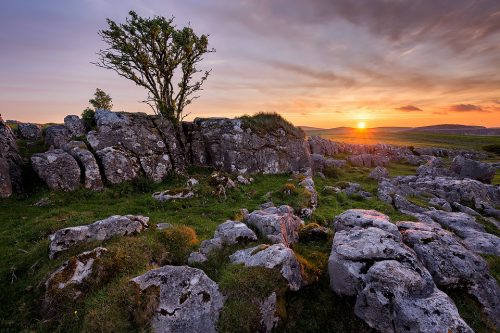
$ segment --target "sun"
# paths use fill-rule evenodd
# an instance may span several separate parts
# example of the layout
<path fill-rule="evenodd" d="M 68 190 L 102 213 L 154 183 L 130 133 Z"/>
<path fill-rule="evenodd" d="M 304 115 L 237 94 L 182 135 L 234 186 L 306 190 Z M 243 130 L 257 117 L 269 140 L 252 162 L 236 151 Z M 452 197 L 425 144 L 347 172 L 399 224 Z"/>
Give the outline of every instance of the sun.
<path fill-rule="evenodd" d="M 357 128 L 360 129 L 365 129 L 366 127 L 366 123 L 363 121 L 361 121 L 357 123 Z"/>

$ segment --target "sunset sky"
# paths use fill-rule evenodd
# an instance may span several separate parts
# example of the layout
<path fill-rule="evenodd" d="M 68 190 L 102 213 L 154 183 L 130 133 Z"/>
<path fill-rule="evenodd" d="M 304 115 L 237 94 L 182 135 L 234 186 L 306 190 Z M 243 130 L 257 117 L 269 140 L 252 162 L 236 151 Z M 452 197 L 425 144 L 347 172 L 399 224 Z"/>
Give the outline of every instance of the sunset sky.
<path fill-rule="evenodd" d="M 66 114 L 81 114 L 97 86 L 112 95 L 115 110 L 151 112 L 147 106 L 138 102 L 146 97 L 145 90 L 107 70 L 96 67 L 89 62 L 97 60 L 96 52 L 105 46 L 97 35 L 97 31 L 106 27 L 106 17 L 122 23 L 130 9 L 143 16 L 175 16 L 178 27 L 190 23 L 196 32 L 210 34 L 210 43 L 218 52 L 207 55 L 203 67 L 214 69 L 200 97 L 189 109 L 191 117 L 234 116 L 262 111 L 277 111 L 295 124 L 321 127 L 354 126 L 363 120 L 367 127 L 384 126 L 415 126 L 444 123 L 457 123 L 500 127 L 500 0 L 295 0 L 186 0 L 178 1 L 84 0 L 78 1 L 20 0 L 0 2 L 0 111 L 5 119 L 36 122 L 61 122 Z"/>

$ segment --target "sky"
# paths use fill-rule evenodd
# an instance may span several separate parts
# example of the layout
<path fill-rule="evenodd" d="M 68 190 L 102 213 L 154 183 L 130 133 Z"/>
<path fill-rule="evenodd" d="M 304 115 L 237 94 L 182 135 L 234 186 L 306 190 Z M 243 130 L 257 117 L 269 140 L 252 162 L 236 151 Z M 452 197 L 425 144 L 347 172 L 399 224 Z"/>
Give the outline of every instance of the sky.
<path fill-rule="evenodd" d="M 444 123 L 457 123 L 492 127 L 500 126 L 500 0 L 180 0 L 152 0 L 144 1 L 122 0 L 17 0 L 0 2 L 0 112 L 4 118 L 28 122 L 62 122 L 65 115 L 82 113 L 97 86 L 113 97 L 114 110 L 152 113 L 147 105 L 140 103 L 148 95 L 144 89 L 110 71 L 93 65 L 97 58 L 96 52 L 107 47 L 96 33 L 106 27 L 106 17 L 123 23 L 130 9 L 145 17 L 157 16 L 174 17 L 178 27 L 189 25 L 199 34 L 210 34 L 209 43 L 217 51 L 207 55 L 200 68 L 213 70 L 200 95 L 186 110 L 190 115 L 186 118 L 223 116 L 230 117 L 259 112 L 277 112 L 297 125 L 320 127 L 354 126 L 363 120 L 367 127 L 388 126 L 419 126 Z"/>

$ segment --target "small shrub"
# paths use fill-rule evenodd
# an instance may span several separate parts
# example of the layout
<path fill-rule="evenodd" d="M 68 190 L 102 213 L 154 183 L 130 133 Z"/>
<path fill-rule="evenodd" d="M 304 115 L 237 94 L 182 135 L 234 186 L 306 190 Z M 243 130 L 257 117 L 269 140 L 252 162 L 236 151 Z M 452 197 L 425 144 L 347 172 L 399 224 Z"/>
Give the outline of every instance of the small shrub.
<path fill-rule="evenodd" d="M 168 251 L 167 257 L 168 261 L 172 264 L 183 264 L 186 260 L 186 258 L 193 248 L 194 245 L 198 244 L 198 241 L 195 230 L 191 228 L 183 225 L 181 226 L 175 226 L 171 228 L 166 229 L 160 232 L 158 236 L 159 241 L 165 246 L 167 253 Z"/>
<path fill-rule="evenodd" d="M 96 127 L 95 115 L 95 111 L 90 108 L 87 107 L 82 113 L 81 116 L 84 123 L 88 130 Z"/>
<path fill-rule="evenodd" d="M 341 174 L 339 168 L 331 165 L 328 166 L 327 166 L 323 169 L 323 173 L 326 177 L 331 178 L 339 178 Z"/>
<path fill-rule="evenodd" d="M 252 116 L 245 115 L 239 118 L 242 120 L 243 127 L 249 128 L 254 132 L 260 134 L 266 134 L 271 133 L 275 131 L 280 128 L 284 130 L 287 135 L 296 138 L 305 138 L 305 132 L 301 129 L 295 126 L 277 113 L 269 113 L 261 112 L 255 114 Z"/>
<path fill-rule="evenodd" d="M 287 183 L 283 186 L 282 191 L 282 193 L 286 195 L 298 194 L 297 193 L 297 189 L 295 185 L 291 183 Z"/>

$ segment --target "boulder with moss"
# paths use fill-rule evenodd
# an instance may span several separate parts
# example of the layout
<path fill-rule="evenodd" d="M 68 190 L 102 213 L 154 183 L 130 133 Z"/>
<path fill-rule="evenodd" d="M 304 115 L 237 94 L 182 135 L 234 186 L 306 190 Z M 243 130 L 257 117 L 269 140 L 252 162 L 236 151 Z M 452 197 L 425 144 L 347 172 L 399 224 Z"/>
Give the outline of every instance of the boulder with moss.
<path fill-rule="evenodd" d="M 237 251 L 229 257 L 232 263 L 243 264 L 248 267 L 259 266 L 278 270 L 288 283 L 288 288 L 293 291 L 296 291 L 306 284 L 302 272 L 303 270 L 301 265 L 294 254 L 293 250 L 280 243 L 281 244 L 267 245 L 263 244 L 250 248 Z"/>
<path fill-rule="evenodd" d="M 185 266 L 166 266 L 150 271 L 131 280 L 138 288 L 140 293 L 153 293 L 153 301 L 148 303 L 151 315 L 150 322 L 153 332 L 166 332 L 177 333 L 192 332 L 215 333 L 218 321 L 224 302 L 224 298 L 219 289 L 218 285 L 201 270 Z"/>
<path fill-rule="evenodd" d="M 105 248 L 99 247 L 90 251 L 84 252 L 76 256 L 72 257 L 53 272 L 46 281 L 45 284 L 46 291 L 43 303 L 44 310 L 50 312 L 50 308 L 54 302 L 63 301 L 58 298 L 63 297 L 66 299 L 75 300 L 81 297 L 87 290 L 87 285 L 94 272 L 94 266 L 96 259 L 102 256 L 108 250 Z"/>
<path fill-rule="evenodd" d="M 148 227 L 149 217 L 130 215 L 123 216 L 115 215 L 102 220 L 86 225 L 61 229 L 57 231 L 49 236 L 49 256 L 52 260 L 61 252 L 67 250 L 75 245 L 90 241 L 103 241 L 115 236 L 121 236 L 130 235 L 142 232 Z"/>

